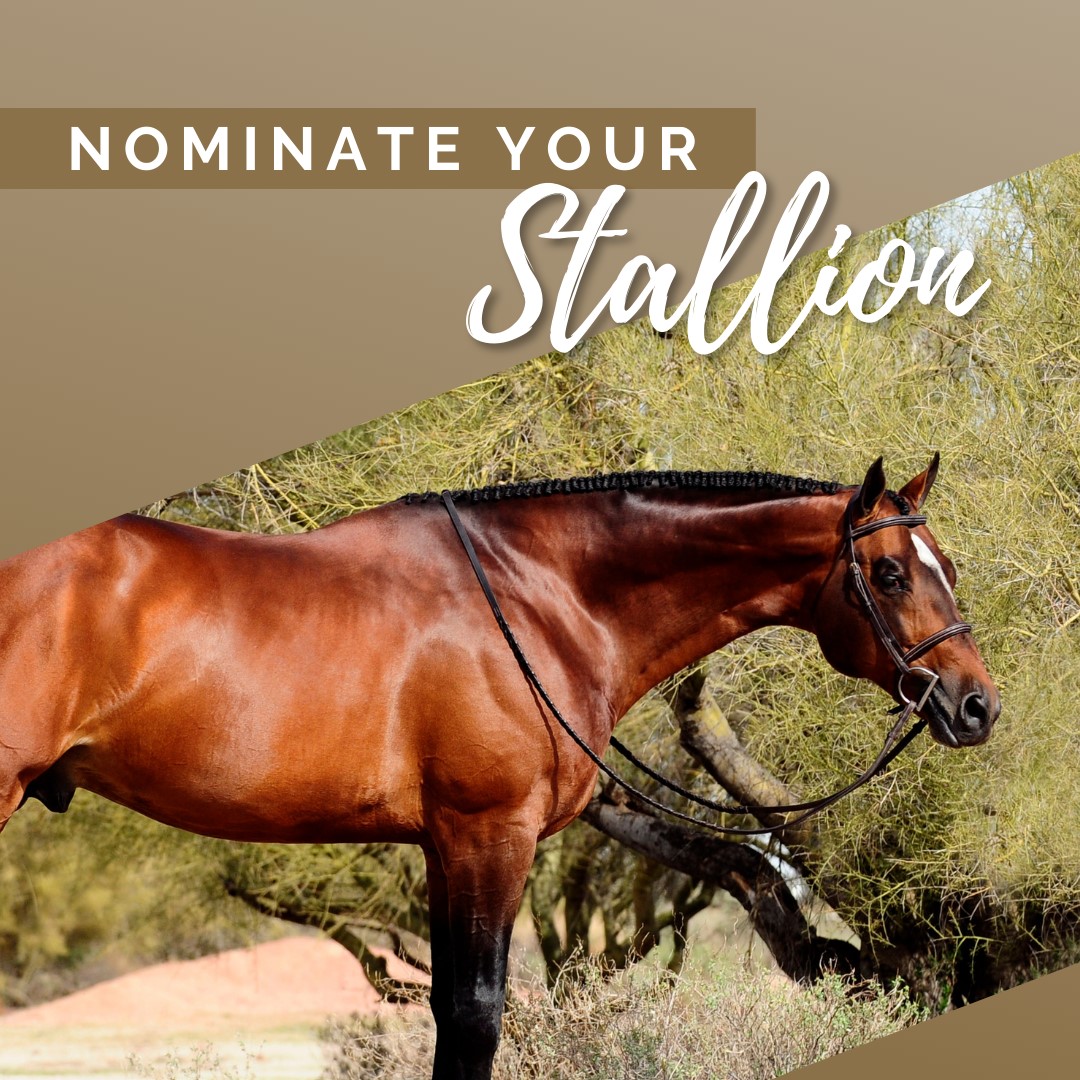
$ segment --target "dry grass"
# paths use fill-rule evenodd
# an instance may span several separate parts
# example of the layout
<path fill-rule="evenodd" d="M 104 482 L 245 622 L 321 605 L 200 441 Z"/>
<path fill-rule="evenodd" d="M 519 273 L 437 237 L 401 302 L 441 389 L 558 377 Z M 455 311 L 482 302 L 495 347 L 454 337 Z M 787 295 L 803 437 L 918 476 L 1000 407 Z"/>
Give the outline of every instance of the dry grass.
<path fill-rule="evenodd" d="M 715 971 L 690 966 L 678 979 L 652 966 L 606 980 L 595 966 L 587 966 L 552 995 L 538 994 L 515 998 L 507 1012 L 495 1068 L 495 1080 L 715 1080 L 755 1080 L 784 1073 L 896 1031 L 924 1016 L 901 992 L 868 991 L 863 997 L 852 993 L 852 986 L 837 978 L 827 978 L 810 990 L 799 989 L 774 975 L 734 970 L 718 978 Z M 427 1080 L 434 1050 L 434 1027 L 425 1010 L 413 1009 L 380 1018 L 334 1024 L 325 1033 L 331 1056 L 328 1080 Z"/>

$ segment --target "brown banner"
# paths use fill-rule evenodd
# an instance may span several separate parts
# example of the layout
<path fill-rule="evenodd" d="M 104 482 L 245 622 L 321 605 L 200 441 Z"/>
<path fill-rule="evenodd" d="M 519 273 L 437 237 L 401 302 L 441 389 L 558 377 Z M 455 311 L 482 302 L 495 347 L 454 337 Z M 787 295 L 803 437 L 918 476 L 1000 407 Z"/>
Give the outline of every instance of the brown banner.
<path fill-rule="evenodd" d="M 408 189 L 490 189 L 556 182 L 590 189 L 619 183 L 641 188 L 731 188 L 755 163 L 755 130 L 753 109 L 229 109 L 126 109 L 0 109 L 0 188 L 251 189 L 387 188 Z"/>
<path fill-rule="evenodd" d="M 1071 1036 L 1080 986 L 1080 967 L 1072 967 L 1021 986 L 811 1066 L 788 1074 L 799 1080 L 863 1080 L 867 1077 L 905 1080 L 914 1073 L 930 1077 L 976 1076 L 996 1080 L 1034 1074 L 1069 1076 L 1074 1070 Z"/>

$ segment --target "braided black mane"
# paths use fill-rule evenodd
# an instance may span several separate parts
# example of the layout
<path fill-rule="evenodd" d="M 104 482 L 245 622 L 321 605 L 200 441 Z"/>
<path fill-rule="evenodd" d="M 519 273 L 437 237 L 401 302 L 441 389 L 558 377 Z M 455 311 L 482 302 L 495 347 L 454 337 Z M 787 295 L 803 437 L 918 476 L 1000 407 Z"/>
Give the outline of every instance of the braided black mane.
<path fill-rule="evenodd" d="M 452 500 L 473 503 L 561 494 L 572 494 L 620 490 L 630 491 L 667 487 L 739 491 L 757 491 L 796 495 L 836 494 L 844 486 L 837 483 L 764 472 L 667 471 L 634 471 L 562 479 L 536 480 L 452 491 Z M 442 498 L 439 492 L 422 493 L 403 496 L 405 503 L 424 502 Z"/>

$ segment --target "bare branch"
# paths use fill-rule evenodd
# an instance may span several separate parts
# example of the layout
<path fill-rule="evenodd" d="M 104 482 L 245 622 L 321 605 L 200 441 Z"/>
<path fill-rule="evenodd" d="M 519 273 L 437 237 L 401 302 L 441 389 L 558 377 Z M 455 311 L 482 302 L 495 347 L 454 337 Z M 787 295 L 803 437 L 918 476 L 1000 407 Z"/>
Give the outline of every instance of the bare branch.
<path fill-rule="evenodd" d="M 741 803 L 765 805 L 784 805 L 798 801 L 795 794 L 746 752 L 707 685 L 703 670 L 695 669 L 687 674 L 678 684 L 672 705 L 680 730 L 680 743 L 730 795 Z M 782 830 L 785 844 L 807 847 L 812 837 L 812 825 L 808 822 Z M 790 815 L 761 813 L 757 816 L 761 823 L 775 828 L 779 832 Z"/>
<path fill-rule="evenodd" d="M 415 1002 L 417 992 L 426 992 L 427 986 L 408 980 L 401 980 L 389 975 L 386 959 L 373 952 L 356 924 L 334 918 L 328 913 L 315 914 L 296 910 L 281 904 L 261 893 L 246 889 L 236 881 L 225 881 L 225 891 L 262 914 L 296 924 L 319 929 L 348 950 L 360 963 L 368 980 L 383 999 L 391 1003 Z M 408 962 L 414 963 L 403 943 L 399 932 L 392 928 L 379 926 L 378 930 L 388 934 L 394 942 L 397 955 Z M 425 971 L 426 964 L 418 967 Z"/>
<path fill-rule="evenodd" d="M 628 847 L 671 868 L 721 888 L 733 895 L 750 915 L 752 925 L 787 976 L 798 981 L 812 981 L 829 969 L 852 975 L 859 972 L 859 951 L 847 941 L 821 937 L 806 921 L 780 873 L 770 865 L 761 852 L 745 844 L 730 842 L 673 822 L 663 821 L 642 810 L 594 798 L 581 815 L 589 824 Z"/>

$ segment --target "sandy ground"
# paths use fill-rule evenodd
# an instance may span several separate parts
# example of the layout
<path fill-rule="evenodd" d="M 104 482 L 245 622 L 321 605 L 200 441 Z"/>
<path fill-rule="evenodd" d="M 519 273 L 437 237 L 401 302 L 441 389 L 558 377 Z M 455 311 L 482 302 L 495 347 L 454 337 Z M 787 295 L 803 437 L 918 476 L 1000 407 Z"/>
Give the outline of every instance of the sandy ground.
<path fill-rule="evenodd" d="M 381 1005 L 356 960 L 333 941 L 298 936 L 191 961 L 154 966 L 102 983 L 53 1002 L 0 1015 L 0 1078 L 111 1078 L 147 1076 L 169 1080 L 177 1076 L 245 1080 L 317 1080 L 325 1060 L 316 1032 L 329 1015 L 374 1012 Z M 387 957 L 392 974 L 420 978 L 391 957 Z"/>
<path fill-rule="evenodd" d="M 395 1008 L 380 1003 L 357 961 L 336 943 L 319 937 L 292 937 L 192 961 L 151 966 L 45 1004 L 0 1015 L 0 1080 L 77 1080 L 136 1080 L 318 1080 L 326 1063 L 318 1032 L 330 1016 Z M 772 967 L 771 960 L 751 932 L 733 900 L 698 915 L 694 923 L 697 948 L 712 956 L 722 951 L 733 958 Z M 511 965 L 520 977 L 529 969 L 535 979 L 542 966 L 530 916 L 523 911 L 515 931 Z M 424 982 L 424 977 L 384 952 L 391 975 Z"/>

